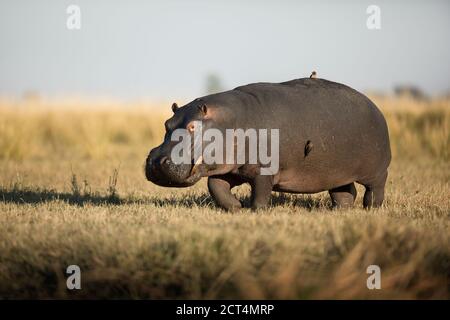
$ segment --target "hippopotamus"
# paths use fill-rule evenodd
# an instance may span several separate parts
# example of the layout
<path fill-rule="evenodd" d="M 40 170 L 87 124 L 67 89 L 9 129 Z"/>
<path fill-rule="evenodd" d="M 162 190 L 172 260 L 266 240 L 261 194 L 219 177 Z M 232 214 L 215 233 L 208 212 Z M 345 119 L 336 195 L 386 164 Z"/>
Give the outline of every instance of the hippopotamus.
<path fill-rule="evenodd" d="M 146 178 L 157 185 L 167 187 L 190 187 L 205 176 L 210 194 L 219 207 L 232 211 L 242 207 L 241 202 L 232 194 L 231 189 L 246 182 L 251 186 L 251 209 L 261 209 L 269 204 L 272 191 L 305 194 L 328 191 L 331 198 L 332 208 L 352 207 L 357 194 L 355 182 L 365 186 L 363 208 L 379 207 L 383 204 L 385 187 L 391 156 L 388 128 L 384 116 L 373 102 L 363 94 L 345 85 L 312 76 L 279 83 L 255 83 L 237 87 L 231 90 L 200 97 L 179 108 L 175 102 L 172 106 L 173 116 L 165 122 L 166 135 L 161 145 L 151 150 L 146 160 L 145 169 Z M 244 162 L 207 163 L 191 155 L 188 163 L 175 163 L 172 152 L 177 142 L 170 139 L 176 129 L 186 129 L 188 133 L 194 134 L 194 122 L 201 123 L 204 129 L 213 128 L 223 132 L 228 129 L 278 129 L 278 141 L 271 141 L 270 144 L 278 142 L 278 170 L 270 174 L 261 174 L 263 165 L 259 159 L 251 164 L 248 160 Z M 246 145 L 243 152 L 249 152 L 250 146 Z"/>

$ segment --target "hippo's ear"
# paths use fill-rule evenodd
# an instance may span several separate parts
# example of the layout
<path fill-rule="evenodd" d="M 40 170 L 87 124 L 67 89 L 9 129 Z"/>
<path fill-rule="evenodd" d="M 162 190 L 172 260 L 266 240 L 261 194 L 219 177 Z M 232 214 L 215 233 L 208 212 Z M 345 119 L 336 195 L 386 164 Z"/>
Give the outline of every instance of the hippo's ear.
<path fill-rule="evenodd" d="M 179 108 L 176 102 L 173 103 L 171 108 L 172 108 L 173 113 L 175 113 L 178 109 Z"/>
<path fill-rule="evenodd" d="M 203 114 L 204 115 L 208 114 L 207 113 L 207 108 L 206 104 L 201 104 L 203 105 L 199 105 L 198 107 Z"/>

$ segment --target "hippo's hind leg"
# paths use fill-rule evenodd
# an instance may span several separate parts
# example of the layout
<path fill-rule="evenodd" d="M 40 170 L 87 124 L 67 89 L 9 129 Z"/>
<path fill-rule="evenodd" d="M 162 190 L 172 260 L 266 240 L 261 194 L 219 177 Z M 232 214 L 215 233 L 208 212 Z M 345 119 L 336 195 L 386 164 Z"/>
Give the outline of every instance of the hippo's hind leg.
<path fill-rule="evenodd" d="M 221 176 L 212 176 L 208 178 L 208 188 L 210 193 L 217 205 L 228 211 L 234 211 L 240 209 L 242 206 L 239 200 L 231 193 L 231 189 L 236 186 L 242 184 L 242 182 L 237 180 L 232 177 L 227 175 Z"/>
<path fill-rule="evenodd" d="M 366 189 L 364 196 L 363 205 L 365 209 L 369 209 L 372 207 L 380 207 L 382 204 L 384 199 L 385 185 L 387 178 L 387 170 L 384 173 L 372 179 L 368 179 L 367 181 L 361 181 L 360 183 L 364 185 Z"/>
<path fill-rule="evenodd" d="M 353 206 L 357 193 L 354 183 L 351 183 L 340 187 L 329 190 L 329 191 L 332 201 L 333 208 L 347 208 Z"/>

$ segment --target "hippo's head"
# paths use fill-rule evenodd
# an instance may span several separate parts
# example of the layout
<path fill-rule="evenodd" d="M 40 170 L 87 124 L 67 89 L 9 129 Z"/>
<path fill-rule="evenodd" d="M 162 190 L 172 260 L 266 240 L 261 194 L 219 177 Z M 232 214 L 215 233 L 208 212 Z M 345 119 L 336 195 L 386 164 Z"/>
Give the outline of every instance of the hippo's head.
<path fill-rule="evenodd" d="M 214 127 L 218 127 L 214 116 L 217 112 L 216 108 L 211 108 L 204 103 L 201 99 L 197 99 L 192 102 L 182 107 L 178 107 L 175 102 L 172 106 L 173 116 L 165 122 L 165 128 L 166 132 L 162 144 L 150 151 L 146 160 L 145 167 L 146 178 L 150 181 L 158 185 L 166 187 L 187 187 L 192 185 L 199 181 L 202 177 L 210 175 L 211 172 L 226 171 L 228 165 L 207 165 L 201 162 L 201 158 L 195 160 L 194 143 L 195 124 L 201 123 L 203 128 Z M 174 149 L 181 142 L 174 138 L 174 133 L 183 131 L 192 138 L 189 148 L 190 150 L 188 157 L 181 163 L 172 157 Z"/>

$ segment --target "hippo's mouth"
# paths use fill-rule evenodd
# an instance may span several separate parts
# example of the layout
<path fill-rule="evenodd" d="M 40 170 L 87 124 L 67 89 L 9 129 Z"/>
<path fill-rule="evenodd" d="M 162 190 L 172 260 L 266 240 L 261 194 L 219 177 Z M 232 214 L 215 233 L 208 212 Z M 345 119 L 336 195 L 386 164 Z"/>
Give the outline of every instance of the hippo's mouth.
<path fill-rule="evenodd" d="M 202 178 L 202 173 L 204 172 L 204 168 L 201 164 L 202 159 L 199 159 L 197 162 L 190 165 L 176 165 L 169 161 L 168 164 L 157 166 L 153 165 L 152 161 L 147 160 L 145 168 L 146 179 L 160 186 L 167 187 L 187 187 L 191 186 L 197 182 Z"/>

